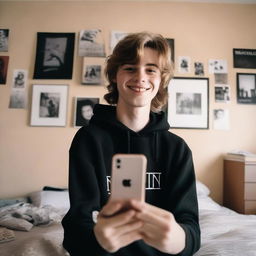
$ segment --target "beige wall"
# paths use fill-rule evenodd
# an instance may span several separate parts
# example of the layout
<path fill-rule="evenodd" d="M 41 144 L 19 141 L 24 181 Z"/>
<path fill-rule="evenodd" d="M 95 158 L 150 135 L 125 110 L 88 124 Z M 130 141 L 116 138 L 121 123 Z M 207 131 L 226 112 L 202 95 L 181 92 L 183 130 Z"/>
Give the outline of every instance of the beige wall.
<path fill-rule="evenodd" d="M 111 30 L 115 30 L 131 32 L 145 30 L 161 33 L 166 37 L 175 38 L 175 56 L 190 56 L 193 61 L 203 61 L 206 67 L 209 58 L 227 59 L 232 100 L 230 104 L 214 103 L 214 77 L 206 71 L 206 77 L 210 77 L 210 130 L 200 130 L 172 129 L 172 131 L 185 139 L 193 151 L 197 178 L 207 184 L 212 189 L 212 195 L 218 202 L 222 202 L 222 193 L 223 153 L 233 149 L 243 149 L 256 152 L 255 134 L 256 120 L 256 107 L 252 105 L 240 105 L 236 103 L 236 72 L 255 72 L 256 70 L 233 69 L 232 54 L 232 48 L 256 48 L 256 5 L 206 4 L 155 2 L 140 3 L 128 2 L 77 2 L 73 3 L 65 2 L 27 2 L 23 3 L 11 2 L 0 2 L 0 27 L 10 29 L 9 52 L 0 54 L 10 56 L 7 85 L 0 85 L 0 197 L 10 197 L 22 195 L 35 190 L 41 189 L 43 185 L 60 186 L 67 186 L 68 170 L 68 150 L 72 139 L 77 130 L 72 125 L 74 107 L 73 100 L 74 96 L 102 97 L 105 91 L 104 87 L 86 86 L 81 85 L 81 76 L 82 58 L 77 56 L 77 39 L 75 51 L 73 80 L 32 80 L 35 58 L 36 32 L 76 32 L 76 40 L 80 30 L 99 28 L 103 30 L 107 51 L 109 47 L 109 36 Z M 69 93 L 67 123 L 66 127 L 33 127 L 29 126 L 32 84 L 49 84 L 69 83 Z M 27 69 L 29 73 L 28 85 L 29 91 L 29 109 L 8 109 L 13 69 Z M 231 131 L 212 130 L 212 112 L 213 108 L 226 108 L 230 110 Z M 175 75 L 181 76 L 176 70 Z"/>

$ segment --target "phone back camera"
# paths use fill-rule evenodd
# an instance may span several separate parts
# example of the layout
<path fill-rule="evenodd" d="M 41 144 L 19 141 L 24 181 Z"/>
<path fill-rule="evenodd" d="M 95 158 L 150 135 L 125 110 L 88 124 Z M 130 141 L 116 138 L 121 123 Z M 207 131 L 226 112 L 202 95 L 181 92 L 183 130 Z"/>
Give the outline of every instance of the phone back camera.
<path fill-rule="evenodd" d="M 116 161 L 116 166 L 119 170 L 121 167 L 121 159 L 118 158 Z"/>

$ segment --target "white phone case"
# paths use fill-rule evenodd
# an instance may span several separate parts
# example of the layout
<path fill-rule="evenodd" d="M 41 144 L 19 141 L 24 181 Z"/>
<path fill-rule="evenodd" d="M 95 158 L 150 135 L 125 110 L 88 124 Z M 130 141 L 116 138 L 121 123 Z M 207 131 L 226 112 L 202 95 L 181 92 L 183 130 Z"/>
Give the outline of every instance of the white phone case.
<path fill-rule="evenodd" d="M 112 166 L 111 189 L 111 199 L 129 199 L 131 198 L 143 201 L 145 200 L 145 180 L 147 160 L 143 154 L 115 154 L 112 159 Z"/>

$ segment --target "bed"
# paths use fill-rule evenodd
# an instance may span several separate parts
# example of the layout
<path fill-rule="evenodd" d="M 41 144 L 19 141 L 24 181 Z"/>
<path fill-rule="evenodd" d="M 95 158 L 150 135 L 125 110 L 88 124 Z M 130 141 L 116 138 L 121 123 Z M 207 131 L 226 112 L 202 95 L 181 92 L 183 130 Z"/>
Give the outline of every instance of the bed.
<path fill-rule="evenodd" d="M 14 233 L 14 238 L 8 242 L 0 243 L 0 256 L 66 256 L 70 255 L 62 248 L 63 230 L 60 221 L 63 216 L 69 207 L 67 191 L 52 191 L 44 192 L 40 191 L 31 196 L 31 202 L 20 202 L 2 207 L 0 207 L 0 224 Z M 256 256 L 256 215 L 243 215 L 235 212 L 216 203 L 210 196 L 210 189 L 198 180 L 197 185 L 197 190 L 199 205 L 199 213 L 202 236 L 202 244 L 200 250 L 193 256 Z M 19 225 L 7 225 L 2 220 L 8 216 L 17 216 Z M 28 227 L 19 223 L 27 219 L 26 213 L 30 218 L 34 218 Z"/>

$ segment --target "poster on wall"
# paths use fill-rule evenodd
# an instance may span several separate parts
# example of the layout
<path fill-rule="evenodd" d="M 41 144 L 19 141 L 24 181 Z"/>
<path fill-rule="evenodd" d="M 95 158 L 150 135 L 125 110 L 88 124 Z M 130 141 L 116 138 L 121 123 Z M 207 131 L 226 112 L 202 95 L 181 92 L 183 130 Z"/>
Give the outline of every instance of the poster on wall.
<path fill-rule="evenodd" d="M 0 29 L 0 52 L 7 52 L 8 50 L 8 44 L 9 34 L 9 30 L 7 29 Z"/>
<path fill-rule="evenodd" d="M 240 49 L 236 48 L 234 49 L 233 50 L 233 54 L 234 68 L 238 68 L 255 69 L 256 67 L 256 49 Z"/>
<path fill-rule="evenodd" d="M 37 35 L 36 60 L 35 59 L 34 79 L 72 79 L 74 47 L 75 33 L 43 33 L 39 32 Z"/>
<path fill-rule="evenodd" d="M 7 72 L 8 68 L 9 56 L 0 56 L 0 84 L 6 84 Z"/>

